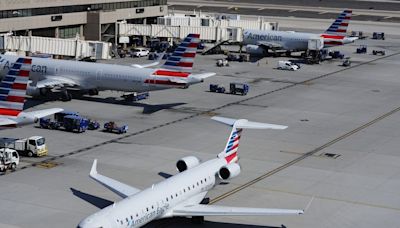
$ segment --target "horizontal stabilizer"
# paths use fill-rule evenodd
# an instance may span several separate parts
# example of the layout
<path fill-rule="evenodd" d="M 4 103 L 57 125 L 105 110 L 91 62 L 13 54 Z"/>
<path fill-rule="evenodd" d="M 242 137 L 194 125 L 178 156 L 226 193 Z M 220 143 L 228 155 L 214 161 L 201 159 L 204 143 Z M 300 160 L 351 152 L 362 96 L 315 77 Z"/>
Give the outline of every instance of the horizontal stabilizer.
<path fill-rule="evenodd" d="M 97 172 L 97 159 L 95 159 L 92 166 L 89 176 L 96 181 L 112 191 L 123 198 L 133 195 L 139 192 L 141 191 L 138 189 L 125 184 L 118 181 L 102 175 Z"/>
<path fill-rule="evenodd" d="M 282 130 L 287 128 L 287 126 L 272 124 L 264 123 L 249 121 L 245 119 L 234 119 L 223 117 L 215 116 L 210 119 L 232 126 L 235 126 L 236 128 L 253 129 L 269 129 Z"/>
<path fill-rule="evenodd" d="M 173 210 L 173 216 L 249 216 L 253 215 L 257 216 L 266 215 L 299 215 L 304 214 L 303 210 L 284 209 L 262 208 L 254 208 L 238 207 L 234 207 L 211 205 L 193 205 L 189 206 L 185 206 L 179 207 Z"/>
<path fill-rule="evenodd" d="M 0 126 L 14 125 L 19 123 L 17 123 L 17 122 L 11 119 L 0 117 Z"/>

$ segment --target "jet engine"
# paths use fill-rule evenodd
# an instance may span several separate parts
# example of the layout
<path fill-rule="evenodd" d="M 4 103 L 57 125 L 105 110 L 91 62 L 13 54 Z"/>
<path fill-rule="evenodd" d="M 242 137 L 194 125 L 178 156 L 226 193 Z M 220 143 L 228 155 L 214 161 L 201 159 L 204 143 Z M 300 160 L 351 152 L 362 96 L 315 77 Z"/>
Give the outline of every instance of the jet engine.
<path fill-rule="evenodd" d="M 44 88 L 38 88 L 34 86 L 30 86 L 28 85 L 26 93 L 27 93 L 27 95 L 34 97 L 42 96 L 46 96 L 50 91 L 50 89 Z"/>
<path fill-rule="evenodd" d="M 252 45 L 248 44 L 250 45 L 246 45 L 246 52 L 251 55 L 261 55 L 263 56 L 267 54 L 267 50 L 264 48 L 260 46 L 256 45 Z"/>
<path fill-rule="evenodd" d="M 200 160 L 196 157 L 192 156 L 188 156 L 179 160 L 176 165 L 178 171 L 181 172 L 185 171 L 186 170 L 194 167 L 200 164 Z"/>
<path fill-rule="evenodd" d="M 220 178 L 220 179 L 224 180 L 231 179 L 239 175 L 241 170 L 240 166 L 236 163 L 230 163 L 232 164 L 228 164 L 228 165 L 221 168 L 218 173 Z"/>

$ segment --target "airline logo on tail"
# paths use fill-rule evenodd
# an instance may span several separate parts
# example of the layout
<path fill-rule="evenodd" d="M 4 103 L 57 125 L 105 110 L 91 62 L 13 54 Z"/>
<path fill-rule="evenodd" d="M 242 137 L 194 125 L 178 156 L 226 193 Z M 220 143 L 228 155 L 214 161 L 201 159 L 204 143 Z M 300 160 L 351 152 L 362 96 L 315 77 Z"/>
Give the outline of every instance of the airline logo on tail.
<path fill-rule="evenodd" d="M 200 34 L 189 34 L 181 43 L 175 50 L 172 55 L 168 58 L 162 67 L 162 69 L 158 69 L 153 72 L 153 78 L 144 80 L 144 83 L 156 85 L 160 86 L 164 86 L 182 88 L 186 88 L 190 82 L 189 79 L 193 67 L 194 59 L 196 55 L 198 45 L 200 41 Z"/>
<path fill-rule="evenodd" d="M 197 47 L 200 41 L 200 35 L 198 34 L 189 34 L 181 43 L 167 60 L 163 66 L 163 68 L 181 72 L 191 72 L 193 67 L 194 59 L 197 51 Z"/>
<path fill-rule="evenodd" d="M 352 10 L 344 10 L 332 24 L 325 32 L 325 33 L 320 36 L 325 39 L 324 40 L 324 46 L 327 47 L 342 45 L 346 43 L 349 43 L 354 41 L 354 39 L 348 39 L 346 36 L 347 30 L 352 13 Z"/>
<path fill-rule="evenodd" d="M 344 10 L 335 21 L 325 32 L 325 33 L 330 34 L 341 35 L 345 36 L 346 34 L 348 25 L 351 18 L 352 12 L 352 10 Z"/>
<path fill-rule="evenodd" d="M 12 66 L 7 74 L 2 81 L 0 85 L 0 116 L 7 117 L 11 117 L 16 118 L 20 113 L 23 109 L 26 98 L 26 91 L 29 79 L 30 67 L 32 60 L 27 58 L 18 58 L 16 62 Z"/>
<path fill-rule="evenodd" d="M 237 162 L 238 160 L 237 152 L 238 152 L 239 143 L 242 131 L 242 129 L 238 129 L 234 128 L 232 131 L 226 146 L 224 152 L 224 156 L 227 162 L 228 163 Z"/>

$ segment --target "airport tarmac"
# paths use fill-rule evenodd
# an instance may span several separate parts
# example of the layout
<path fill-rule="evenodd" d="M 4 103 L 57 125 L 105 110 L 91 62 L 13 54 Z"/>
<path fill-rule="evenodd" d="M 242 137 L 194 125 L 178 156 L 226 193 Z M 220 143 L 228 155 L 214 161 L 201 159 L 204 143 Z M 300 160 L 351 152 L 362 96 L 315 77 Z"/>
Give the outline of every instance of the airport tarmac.
<path fill-rule="evenodd" d="M 229 67 L 217 68 L 214 63 L 223 55 L 197 56 L 195 64 L 196 71 L 216 72 L 217 75 L 187 89 L 175 89 L 152 92 L 149 99 L 135 103 L 127 103 L 118 98 L 122 93 L 105 91 L 98 96 L 75 99 L 70 102 L 52 101 L 36 105 L 32 109 L 59 107 L 80 112 L 84 115 L 102 122 L 114 120 L 119 124 L 129 124 L 128 134 L 123 135 L 109 134 L 97 130 L 79 134 L 41 129 L 32 125 L 0 131 L 2 136 L 13 137 L 25 137 L 38 134 L 46 137 L 49 149 L 49 156 L 41 158 L 23 158 L 18 171 L 0 176 L 0 227 L 75 227 L 80 220 L 120 198 L 87 177 L 94 158 L 98 159 L 98 171 L 103 174 L 142 189 L 162 180 L 160 172 L 175 174 L 175 162 L 184 156 L 193 155 L 205 160 L 215 157 L 224 148 L 230 129 L 209 119 L 214 115 L 287 125 L 287 130 L 246 130 L 243 134 L 239 151 L 242 174 L 225 185 L 219 185 L 208 194 L 213 203 L 220 205 L 304 209 L 313 196 L 314 201 L 303 216 L 224 217 L 206 217 L 205 225 L 192 225 L 189 219 L 178 218 L 155 221 L 145 227 L 277 227 L 308 228 L 399 227 L 400 218 L 400 155 L 398 151 L 400 132 L 400 96 L 398 70 L 400 66 L 400 41 L 389 36 L 386 40 L 360 40 L 354 44 L 336 48 L 351 58 L 353 65 L 347 68 L 340 66 L 341 60 L 326 61 L 318 65 L 303 65 L 297 72 L 276 70 L 276 61 L 289 58 L 265 58 L 256 63 L 231 62 Z M 218 83 L 228 87 L 230 82 L 247 82 L 251 87 L 247 96 L 211 93 L 207 90 L 210 83 Z M 109 62 L 126 64 L 149 61 L 143 59 L 122 59 Z M 368 54 L 354 54 L 360 44 L 368 44 Z M 375 56 L 371 54 L 373 49 L 386 50 L 386 56 Z M 30 106 L 41 102 L 30 101 Z"/>

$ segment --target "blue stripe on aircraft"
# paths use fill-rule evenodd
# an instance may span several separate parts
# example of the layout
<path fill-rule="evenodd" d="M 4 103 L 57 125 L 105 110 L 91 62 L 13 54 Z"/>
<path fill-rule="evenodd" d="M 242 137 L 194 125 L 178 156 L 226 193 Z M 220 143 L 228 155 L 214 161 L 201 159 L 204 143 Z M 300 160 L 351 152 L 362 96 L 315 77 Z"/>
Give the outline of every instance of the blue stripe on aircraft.
<path fill-rule="evenodd" d="M 167 61 L 163 64 L 169 66 L 177 66 L 178 63 L 174 62 L 171 62 Z"/>
<path fill-rule="evenodd" d="M 177 61 L 177 62 L 181 61 L 181 57 L 174 57 L 172 56 L 168 58 L 168 61 Z"/>
<path fill-rule="evenodd" d="M 9 90 L 5 89 L 0 89 L 0 94 L 7 95 L 9 94 Z"/>
<path fill-rule="evenodd" d="M 7 76 L 2 80 L 5 82 L 14 82 L 15 81 L 15 77 L 11 77 Z"/>
<path fill-rule="evenodd" d="M 12 84 L 6 83 L 1 83 L 0 85 L 0 89 L 3 88 L 11 88 L 12 86 Z"/>

